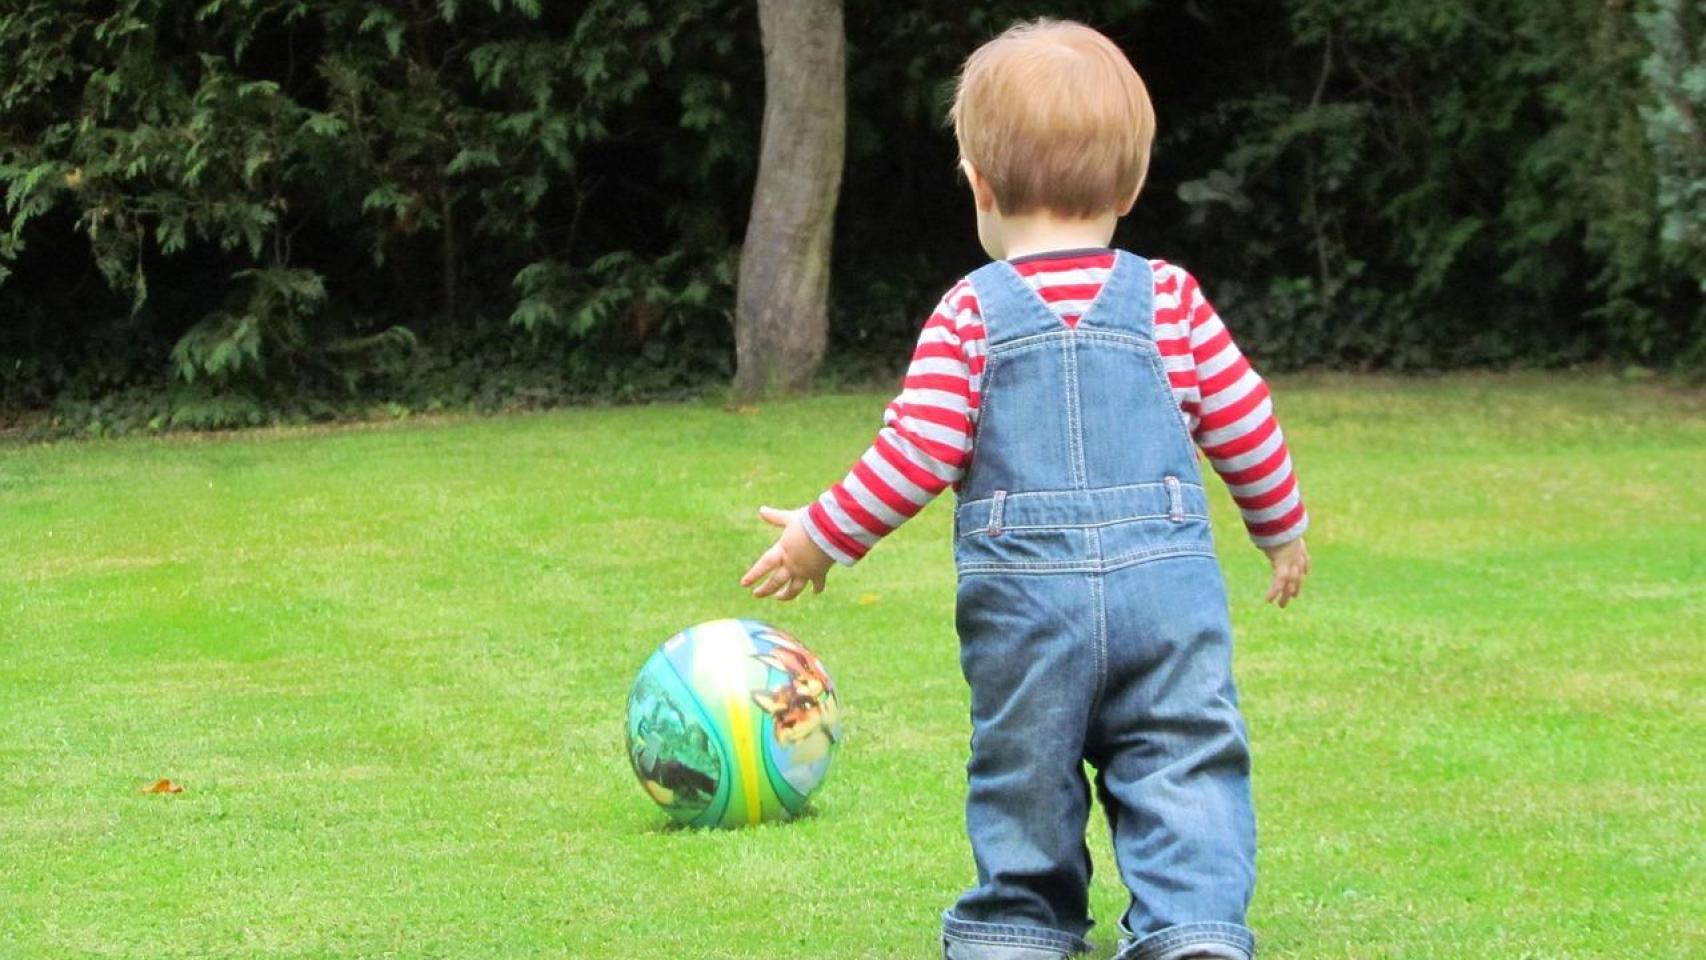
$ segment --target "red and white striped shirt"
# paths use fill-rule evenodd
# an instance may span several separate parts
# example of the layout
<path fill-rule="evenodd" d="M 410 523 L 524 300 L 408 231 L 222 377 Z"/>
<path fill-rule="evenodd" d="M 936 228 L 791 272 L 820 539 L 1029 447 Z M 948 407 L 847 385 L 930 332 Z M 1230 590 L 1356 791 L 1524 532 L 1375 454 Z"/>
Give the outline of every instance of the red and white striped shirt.
<path fill-rule="evenodd" d="M 957 488 L 971 462 L 986 349 L 985 328 L 974 288 L 964 278 L 947 293 L 925 325 L 899 395 L 887 408 L 882 430 L 844 479 L 823 493 L 806 511 L 803 524 L 814 541 L 839 563 L 851 564 L 950 485 Z M 1288 449 L 1272 411 L 1268 388 L 1241 353 L 1190 273 L 1161 261 L 1154 261 L 1155 340 L 1187 428 L 1230 490 L 1254 543 L 1265 548 L 1301 537 L 1308 524 Z M 1094 300 L 1114 266 L 1114 252 L 1101 250 L 1038 255 L 1013 261 L 1014 268 L 1067 325 L 1074 325 Z"/>

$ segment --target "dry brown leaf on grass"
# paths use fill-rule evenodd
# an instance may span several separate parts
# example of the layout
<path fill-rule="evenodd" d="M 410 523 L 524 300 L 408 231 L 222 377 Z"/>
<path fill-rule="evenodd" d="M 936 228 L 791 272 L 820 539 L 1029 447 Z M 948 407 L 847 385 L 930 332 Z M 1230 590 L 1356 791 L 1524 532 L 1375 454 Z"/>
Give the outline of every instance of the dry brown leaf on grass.
<path fill-rule="evenodd" d="M 166 778 L 161 778 L 149 786 L 142 788 L 140 792 L 154 794 L 177 794 L 183 792 L 183 787 Z"/>

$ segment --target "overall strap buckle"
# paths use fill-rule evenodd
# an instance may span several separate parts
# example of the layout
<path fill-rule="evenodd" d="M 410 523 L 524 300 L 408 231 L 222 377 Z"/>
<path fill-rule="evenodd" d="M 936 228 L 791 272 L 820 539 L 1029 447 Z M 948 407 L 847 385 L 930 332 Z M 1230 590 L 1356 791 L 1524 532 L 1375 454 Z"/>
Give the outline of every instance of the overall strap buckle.
<path fill-rule="evenodd" d="M 1007 497 L 1007 490 L 998 490 L 994 492 L 987 524 L 987 532 L 989 536 L 1000 536 L 1003 531 L 1003 517 L 1005 501 Z"/>
<path fill-rule="evenodd" d="M 1181 485 L 1179 479 L 1174 476 L 1166 476 L 1163 481 L 1169 497 L 1169 519 L 1175 523 L 1183 522 L 1185 518 Z"/>

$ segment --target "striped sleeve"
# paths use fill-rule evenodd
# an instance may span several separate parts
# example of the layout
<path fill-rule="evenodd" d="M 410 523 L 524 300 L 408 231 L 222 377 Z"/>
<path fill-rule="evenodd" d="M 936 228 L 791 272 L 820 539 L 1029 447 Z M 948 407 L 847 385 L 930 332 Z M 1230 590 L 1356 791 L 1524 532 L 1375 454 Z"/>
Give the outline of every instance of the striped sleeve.
<path fill-rule="evenodd" d="M 1253 542 L 1260 547 L 1275 547 L 1304 535 L 1309 523 L 1290 453 L 1275 415 L 1268 387 L 1237 347 L 1225 325 L 1204 296 L 1195 278 L 1176 266 L 1158 265 L 1156 323 L 1158 344 L 1169 339 L 1174 348 L 1161 348 L 1180 362 L 1169 365 L 1171 379 L 1196 441 L 1231 493 Z M 1172 371 L 1181 365 L 1189 369 L 1183 377 Z"/>
<path fill-rule="evenodd" d="M 948 292 L 924 326 L 899 395 L 885 409 L 884 424 L 870 447 L 861 455 L 844 478 L 821 495 L 804 513 L 804 527 L 815 543 L 839 563 L 850 566 L 865 555 L 876 542 L 915 515 L 936 496 L 960 480 L 970 460 L 976 367 L 980 365 L 981 328 L 974 291 L 964 280 Z"/>

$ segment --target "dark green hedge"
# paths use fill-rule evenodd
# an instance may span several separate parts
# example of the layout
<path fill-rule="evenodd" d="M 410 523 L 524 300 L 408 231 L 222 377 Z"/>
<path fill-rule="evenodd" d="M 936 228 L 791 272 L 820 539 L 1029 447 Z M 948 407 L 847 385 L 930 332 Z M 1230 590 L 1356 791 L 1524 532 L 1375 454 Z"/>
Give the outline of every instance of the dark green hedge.
<path fill-rule="evenodd" d="M 741 0 L 545 2 L 541 0 L 21 0 L 0 13 L 0 408 L 58 409 L 74 426 L 211 425 L 333 415 L 353 407 L 488 406 L 660 393 L 728 377 L 733 276 L 756 156 L 763 83 L 755 11 Z M 1700 8 L 1689 0 L 1460 2 L 1416 0 L 1152 3 L 1140 0 L 1071 0 L 1051 10 L 1102 27 L 1126 48 L 1151 85 L 1162 121 L 1150 186 L 1119 240 L 1197 271 L 1246 346 L 1270 369 L 1320 366 L 1405 369 L 1605 361 L 1697 369 L 1706 364 L 1706 204 Z M 964 7 L 866 0 L 849 5 L 849 155 L 836 242 L 833 363 L 840 372 L 893 367 L 940 290 L 980 258 L 942 116 L 956 64 L 972 47 L 1036 5 L 1009 1 Z"/>

